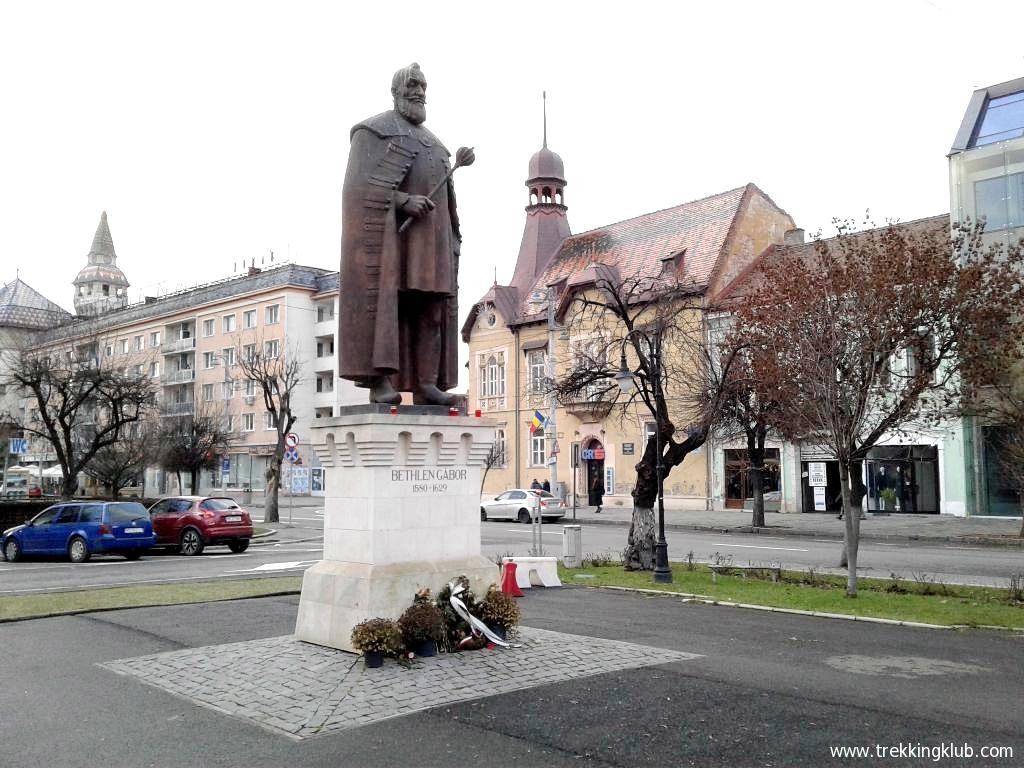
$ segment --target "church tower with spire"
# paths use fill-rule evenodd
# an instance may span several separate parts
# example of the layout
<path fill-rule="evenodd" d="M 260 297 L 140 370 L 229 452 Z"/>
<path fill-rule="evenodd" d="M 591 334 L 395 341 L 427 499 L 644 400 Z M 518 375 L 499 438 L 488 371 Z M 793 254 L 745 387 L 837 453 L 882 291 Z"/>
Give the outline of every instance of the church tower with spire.
<path fill-rule="evenodd" d="M 563 161 L 560 156 L 548 148 L 546 130 L 546 93 L 544 103 L 543 145 L 541 149 L 531 157 L 526 184 L 529 194 L 529 203 L 526 208 L 527 216 L 518 257 L 510 285 L 518 290 L 520 297 L 524 296 L 532 289 L 537 278 L 546 267 L 564 240 L 571 235 L 564 196 L 566 184 Z"/>
<path fill-rule="evenodd" d="M 116 264 L 116 254 L 107 221 L 107 213 L 103 211 L 90 251 L 87 256 L 88 262 L 73 281 L 75 287 L 74 304 L 76 312 L 79 316 L 94 316 L 127 306 L 127 290 L 129 284 L 124 274 Z"/>

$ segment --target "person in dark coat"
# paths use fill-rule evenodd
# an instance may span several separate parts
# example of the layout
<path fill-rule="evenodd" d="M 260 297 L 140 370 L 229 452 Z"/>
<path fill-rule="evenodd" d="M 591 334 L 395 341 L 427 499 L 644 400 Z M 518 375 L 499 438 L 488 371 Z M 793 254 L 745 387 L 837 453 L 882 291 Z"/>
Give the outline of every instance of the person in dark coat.
<path fill-rule="evenodd" d="M 539 481 L 535 478 L 531 481 L 530 489 L 535 490 L 541 490 L 542 487 Z"/>
<path fill-rule="evenodd" d="M 542 484 L 542 490 L 547 491 L 545 492 L 550 492 L 551 488 L 550 483 L 548 479 L 545 479 Z"/>
<path fill-rule="evenodd" d="M 590 489 L 589 498 L 589 502 L 591 506 L 596 506 L 595 513 L 600 513 L 602 507 L 604 487 L 600 477 L 596 477 Z"/>

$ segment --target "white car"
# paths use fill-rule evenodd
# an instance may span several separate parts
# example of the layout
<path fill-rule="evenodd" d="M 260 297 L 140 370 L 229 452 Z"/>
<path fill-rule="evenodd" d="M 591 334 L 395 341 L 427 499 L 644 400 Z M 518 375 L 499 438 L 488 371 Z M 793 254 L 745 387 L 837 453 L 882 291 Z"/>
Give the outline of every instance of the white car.
<path fill-rule="evenodd" d="M 529 523 L 533 517 L 541 516 L 545 522 L 556 521 L 564 517 L 567 507 L 565 500 L 557 498 L 548 491 L 529 489 L 510 489 L 492 499 L 481 502 L 480 513 L 482 521 L 497 519 L 507 519 L 516 520 L 521 523 Z"/>

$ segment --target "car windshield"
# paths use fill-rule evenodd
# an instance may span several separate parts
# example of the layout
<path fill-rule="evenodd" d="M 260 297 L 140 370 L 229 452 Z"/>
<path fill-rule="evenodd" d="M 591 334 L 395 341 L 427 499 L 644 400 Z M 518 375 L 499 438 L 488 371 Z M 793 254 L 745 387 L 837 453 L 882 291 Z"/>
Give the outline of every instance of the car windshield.
<path fill-rule="evenodd" d="M 148 512 L 142 504 L 137 502 L 123 502 L 119 503 L 113 503 L 109 505 L 111 523 L 131 522 L 141 518 L 148 518 Z"/>
<path fill-rule="evenodd" d="M 222 511 L 239 509 L 238 505 L 234 500 L 226 498 L 211 498 L 203 502 L 202 508 L 213 511 Z"/>

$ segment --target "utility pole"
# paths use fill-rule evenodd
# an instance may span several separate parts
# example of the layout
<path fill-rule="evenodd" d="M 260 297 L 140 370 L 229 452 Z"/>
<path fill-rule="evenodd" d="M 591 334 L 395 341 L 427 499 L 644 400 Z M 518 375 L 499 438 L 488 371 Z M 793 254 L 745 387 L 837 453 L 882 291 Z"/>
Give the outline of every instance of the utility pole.
<path fill-rule="evenodd" d="M 547 345 L 546 372 L 548 388 L 548 422 L 545 429 L 545 436 L 550 435 L 549 449 L 549 480 L 552 493 L 558 497 L 562 496 L 557 490 L 557 453 L 550 453 L 552 449 L 557 450 L 556 397 L 554 390 L 555 372 L 554 350 L 555 338 L 555 325 L 554 288 L 548 288 L 547 295 Z"/>

